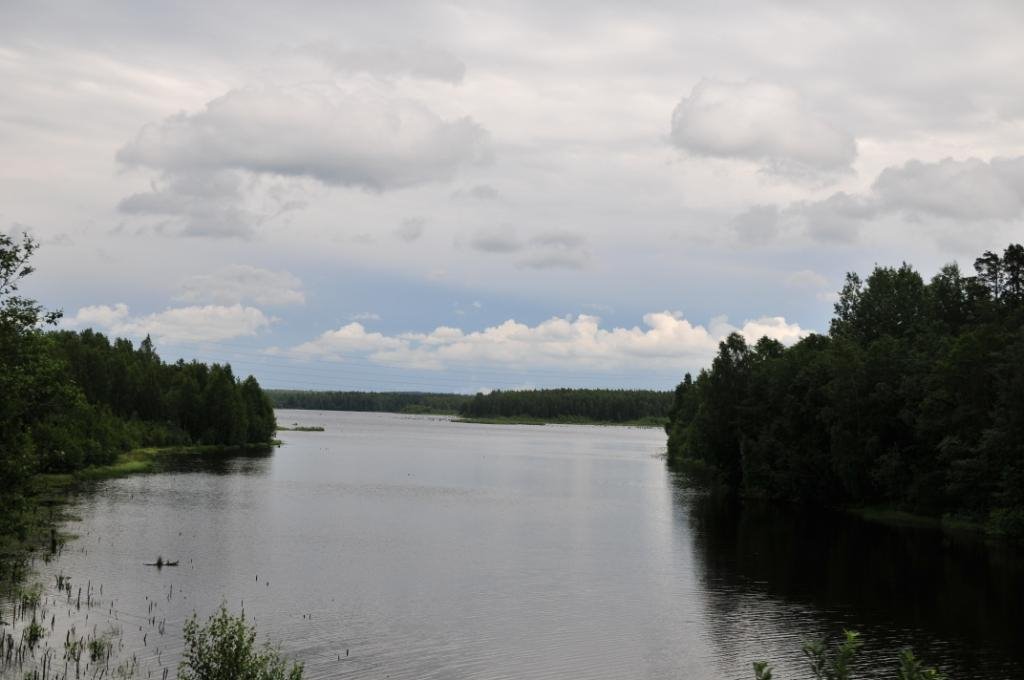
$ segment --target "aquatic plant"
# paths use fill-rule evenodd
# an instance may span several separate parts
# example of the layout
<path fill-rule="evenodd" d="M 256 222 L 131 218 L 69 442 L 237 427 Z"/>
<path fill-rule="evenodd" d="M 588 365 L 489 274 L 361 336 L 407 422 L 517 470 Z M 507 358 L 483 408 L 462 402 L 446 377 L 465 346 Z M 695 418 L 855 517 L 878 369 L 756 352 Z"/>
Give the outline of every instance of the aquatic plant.
<path fill-rule="evenodd" d="M 803 651 L 815 680 L 854 680 L 853 667 L 858 652 L 863 643 L 858 632 L 845 630 L 842 641 L 832 650 L 822 640 L 804 644 Z M 936 669 L 924 667 L 909 648 L 899 652 L 896 680 L 945 680 L 943 675 Z M 772 668 L 767 661 L 760 660 L 753 662 L 755 680 L 773 680 Z"/>
<path fill-rule="evenodd" d="M 90 660 L 94 662 L 105 660 L 111 651 L 113 646 L 112 640 L 104 636 L 89 639 L 88 645 Z"/>

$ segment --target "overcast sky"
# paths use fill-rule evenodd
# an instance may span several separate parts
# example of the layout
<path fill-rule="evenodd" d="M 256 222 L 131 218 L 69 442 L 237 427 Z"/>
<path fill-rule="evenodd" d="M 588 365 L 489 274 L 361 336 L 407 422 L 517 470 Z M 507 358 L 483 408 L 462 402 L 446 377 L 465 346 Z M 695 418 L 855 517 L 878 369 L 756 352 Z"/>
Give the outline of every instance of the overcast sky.
<path fill-rule="evenodd" d="M 927 275 L 949 260 L 968 267 L 978 253 L 1024 239 L 1024 6 L 1018 2 L 338 2 L 62 2 L 6 0 L 0 4 L 0 230 L 31 233 L 42 244 L 27 293 L 65 312 L 64 325 L 133 337 L 152 335 L 162 356 L 227 361 L 271 387 L 455 391 L 552 385 L 672 387 L 684 373 L 707 364 L 721 338 L 732 330 L 789 341 L 825 329 L 844 272 L 909 261 Z"/>

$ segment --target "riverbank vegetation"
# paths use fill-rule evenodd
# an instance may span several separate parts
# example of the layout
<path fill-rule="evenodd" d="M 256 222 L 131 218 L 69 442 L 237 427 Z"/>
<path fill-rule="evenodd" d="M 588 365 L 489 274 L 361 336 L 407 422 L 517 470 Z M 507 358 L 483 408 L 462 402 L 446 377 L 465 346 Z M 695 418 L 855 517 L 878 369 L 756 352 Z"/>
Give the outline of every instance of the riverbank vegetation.
<path fill-rule="evenodd" d="M 667 430 L 669 463 L 709 482 L 745 495 L 826 505 L 869 507 L 876 511 L 899 511 L 982 525 L 992 533 L 1024 535 L 1024 247 L 1014 244 L 1000 254 L 987 252 L 975 261 L 975 275 L 966 275 L 954 264 L 946 265 L 927 282 L 909 265 L 878 267 L 865 279 L 848 273 L 827 335 L 810 335 L 789 348 L 765 337 L 751 346 L 737 333 L 722 342 L 713 364 L 694 379 L 688 374 L 676 390 Z"/>
<path fill-rule="evenodd" d="M 399 413 L 417 413 L 447 415 L 456 415 L 464 403 L 471 399 L 468 395 L 443 393 L 411 392 L 310 391 L 302 390 L 272 390 L 265 390 L 275 408 L 289 409 Z"/>
<path fill-rule="evenodd" d="M 673 402 L 673 393 L 650 390 L 579 389 L 499 390 L 477 395 L 406 392 L 327 392 L 292 390 L 266 390 L 276 408 L 380 412 L 421 414 L 454 415 L 467 422 L 494 424 L 609 424 L 663 427 Z"/>
<path fill-rule="evenodd" d="M 663 425 L 673 403 L 673 393 L 649 390 L 572 389 L 552 389 L 497 391 L 473 396 L 459 411 L 461 417 L 474 420 L 487 419 L 508 419 L 521 422 L 531 420 L 543 422 Z"/>
<path fill-rule="evenodd" d="M 112 339 L 93 331 L 52 330 L 61 313 L 45 310 L 35 301 L 18 295 L 18 284 L 33 271 L 29 261 L 37 245 L 27 235 L 19 241 L 0 233 L 0 508 L 0 534 L 23 531 L 34 477 L 41 473 L 71 475 L 86 470 L 125 466 L 129 472 L 145 464 L 145 452 L 125 460 L 126 453 L 144 447 L 227 446 L 270 443 L 276 426 L 272 405 L 253 376 L 239 381 L 229 365 L 186 362 L 167 363 L 159 358 L 149 337 L 137 345 L 126 339 Z"/>

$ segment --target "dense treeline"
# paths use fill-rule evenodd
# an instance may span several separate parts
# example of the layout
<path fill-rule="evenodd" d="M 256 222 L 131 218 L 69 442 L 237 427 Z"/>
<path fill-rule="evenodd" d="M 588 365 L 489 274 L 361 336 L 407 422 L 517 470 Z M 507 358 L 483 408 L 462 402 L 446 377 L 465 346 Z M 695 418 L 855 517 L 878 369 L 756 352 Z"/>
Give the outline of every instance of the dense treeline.
<path fill-rule="evenodd" d="M 26 481 L 36 472 L 68 472 L 92 465 L 110 464 L 127 449 L 143 446 L 203 444 L 228 445 L 269 442 L 276 427 L 272 405 L 254 378 L 239 381 L 227 365 L 178 362 L 170 365 L 158 358 L 148 337 L 136 347 L 127 339 L 111 340 L 90 330 L 79 332 L 47 330 L 59 319 L 59 313 L 45 311 L 37 302 L 17 295 L 19 281 L 33 271 L 28 263 L 36 244 L 26 236 L 19 242 L 0 233 L 0 507 L 14 509 Z M 0 513 L 7 519 L 15 513 Z"/>
<path fill-rule="evenodd" d="M 276 408 L 374 412 L 456 414 L 465 403 L 471 398 L 467 395 L 459 394 L 414 392 L 378 392 L 332 391 L 276 390 L 265 390 Z"/>
<path fill-rule="evenodd" d="M 908 265 L 876 268 L 866 281 L 848 273 L 828 335 L 811 335 L 789 348 L 765 337 L 752 346 L 735 333 L 722 342 L 712 365 L 694 380 L 688 374 L 676 390 L 668 431 L 670 463 L 683 465 L 743 494 L 832 505 L 874 505 L 979 522 L 998 532 L 1024 533 L 1024 246 L 1010 245 L 1002 255 L 988 251 L 975 262 L 976 275 L 965 276 L 954 263 L 944 267 L 927 283 Z"/>
<path fill-rule="evenodd" d="M 500 391 L 472 396 L 461 394 L 406 392 L 384 392 L 265 390 L 276 408 L 412 413 L 451 414 L 469 418 L 528 419 L 551 421 L 577 421 L 624 422 L 665 420 L 672 405 L 673 393 L 646 390 L 572 389 L 552 389 Z"/>
<path fill-rule="evenodd" d="M 541 420 L 569 420 L 611 422 L 625 422 L 664 419 L 668 414 L 673 402 L 673 393 L 644 390 L 574 389 L 560 389 L 497 391 L 476 395 L 462 407 L 460 415 L 472 418 L 531 418 Z"/>

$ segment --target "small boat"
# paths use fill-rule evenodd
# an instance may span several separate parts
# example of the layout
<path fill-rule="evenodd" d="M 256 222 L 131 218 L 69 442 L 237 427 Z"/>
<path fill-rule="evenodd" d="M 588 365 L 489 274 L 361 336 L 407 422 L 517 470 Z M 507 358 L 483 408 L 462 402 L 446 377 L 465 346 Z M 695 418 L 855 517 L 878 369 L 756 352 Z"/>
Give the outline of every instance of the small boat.
<path fill-rule="evenodd" d="M 166 566 L 170 567 L 179 565 L 179 560 L 169 561 L 164 561 L 162 556 L 158 556 L 157 560 L 152 563 L 144 563 L 144 566 L 154 566 L 159 569 Z"/>

